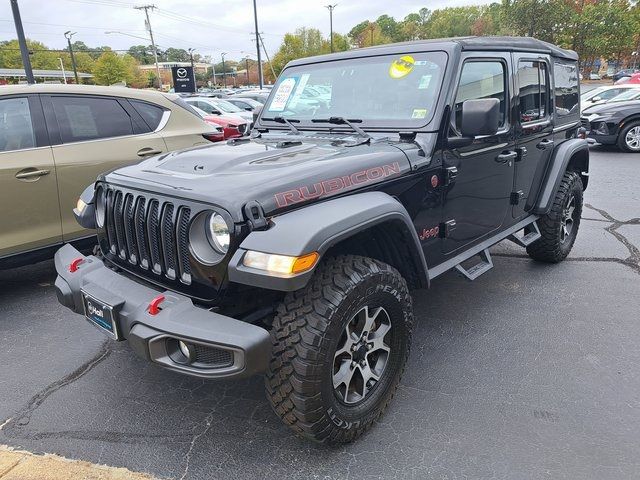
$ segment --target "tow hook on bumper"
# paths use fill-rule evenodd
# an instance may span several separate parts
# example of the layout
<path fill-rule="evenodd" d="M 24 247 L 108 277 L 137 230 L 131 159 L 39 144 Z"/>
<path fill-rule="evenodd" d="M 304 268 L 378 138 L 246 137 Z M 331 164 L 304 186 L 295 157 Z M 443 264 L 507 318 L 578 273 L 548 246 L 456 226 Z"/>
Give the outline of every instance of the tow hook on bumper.
<path fill-rule="evenodd" d="M 241 378 L 264 372 L 267 368 L 271 353 L 271 344 L 269 333 L 263 328 L 195 306 L 189 298 L 173 292 L 156 290 L 117 273 L 106 267 L 100 259 L 94 256 L 85 257 L 70 245 L 65 245 L 55 254 L 55 264 L 58 275 L 55 285 L 59 302 L 76 313 L 85 315 L 85 296 L 98 299 L 112 308 L 120 339 L 127 339 L 135 352 L 142 357 L 168 369 L 189 375 L 207 378 Z M 149 303 L 160 294 L 164 296 L 160 311 L 153 316 L 148 310 Z M 69 266 L 73 260 L 83 258 L 76 271 L 71 272 Z"/>

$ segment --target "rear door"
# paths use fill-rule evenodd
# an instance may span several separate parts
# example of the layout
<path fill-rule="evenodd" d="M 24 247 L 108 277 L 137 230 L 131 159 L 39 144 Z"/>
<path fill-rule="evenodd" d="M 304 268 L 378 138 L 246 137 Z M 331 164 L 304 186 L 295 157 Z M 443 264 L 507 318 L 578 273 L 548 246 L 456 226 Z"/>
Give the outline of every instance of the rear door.
<path fill-rule="evenodd" d="M 501 118 L 499 130 L 495 135 L 477 137 L 471 145 L 444 151 L 444 167 L 450 172 L 455 169 L 455 178 L 445 193 L 443 212 L 443 221 L 451 226 L 443 242 L 443 254 L 450 254 L 469 244 L 489 235 L 501 227 L 509 210 L 509 197 L 513 181 L 515 147 L 509 106 L 512 93 L 509 71 L 510 54 L 471 52 L 464 55 L 453 107 L 449 137 L 459 136 L 462 107 L 465 100 L 492 98 L 500 100 Z"/>
<path fill-rule="evenodd" d="M 100 173 L 110 171 L 124 165 L 136 163 L 150 156 L 166 151 L 165 141 L 156 133 L 151 131 L 142 118 L 125 99 L 116 97 L 84 95 L 43 95 L 43 103 L 47 120 L 57 172 L 63 237 L 65 241 L 93 234 L 78 225 L 72 212 L 82 191 L 95 180 Z"/>
<path fill-rule="evenodd" d="M 0 96 L 0 220 L 2 224 L 0 228 L 0 257 L 6 256 L 60 243 L 62 239 L 60 213 L 58 205 L 58 192 L 56 180 L 56 169 L 46 133 L 42 109 L 38 95 Z"/>
<path fill-rule="evenodd" d="M 518 93 L 516 127 L 516 140 L 518 156 L 515 162 L 515 169 L 513 189 L 511 197 L 513 219 L 518 219 L 527 215 L 540 187 L 545 169 L 554 147 L 550 86 L 550 64 L 549 57 L 527 54 L 514 54 L 514 66 L 516 70 L 516 84 Z"/>

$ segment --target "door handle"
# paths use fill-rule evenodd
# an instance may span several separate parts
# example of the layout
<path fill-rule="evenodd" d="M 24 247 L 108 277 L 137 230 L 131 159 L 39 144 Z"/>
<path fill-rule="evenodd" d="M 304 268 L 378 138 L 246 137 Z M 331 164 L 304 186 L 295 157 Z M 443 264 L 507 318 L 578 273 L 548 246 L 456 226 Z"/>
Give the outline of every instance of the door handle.
<path fill-rule="evenodd" d="M 516 160 L 517 156 L 518 158 L 518 153 L 514 151 L 507 151 L 498 155 L 495 159 L 496 162 L 501 163 L 505 163 Z"/>
<path fill-rule="evenodd" d="M 51 172 L 48 170 L 36 170 L 26 169 L 16 173 L 15 178 L 20 179 L 31 179 L 38 178 L 45 175 L 47 175 Z"/>
<path fill-rule="evenodd" d="M 543 140 L 536 145 L 536 149 L 537 148 L 541 150 L 545 150 L 554 146 L 554 141 L 552 140 L 546 139 L 544 140 Z"/>
<path fill-rule="evenodd" d="M 137 151 L 137 156 L 142 157 L 159 154 L 163 153 L 162 150 L 158 150 L 151 147 L 147 147 L 141 149 Z"/>

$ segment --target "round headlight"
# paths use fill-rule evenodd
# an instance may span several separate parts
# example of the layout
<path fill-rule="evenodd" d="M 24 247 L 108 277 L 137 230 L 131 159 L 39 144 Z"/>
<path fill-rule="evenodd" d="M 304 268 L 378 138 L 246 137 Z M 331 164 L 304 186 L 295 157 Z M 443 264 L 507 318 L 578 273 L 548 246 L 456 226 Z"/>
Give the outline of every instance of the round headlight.
<path fill-rule="evenodd" d="M 226 221 L 219 213 L 215 212 L 209 216 L 207 224 L 207 234 L 212 246 L 218 253 L 225 254 L 228 250 L 230 242 L 230 232 Z"/>
<path fill-rule="evenodd" d="M 106 209 L 106 193 L 103 188 L 99 187 L 96 192 L 95 203 L 95 214 L 96 224 L 98 228 L 104 228 Z"/>

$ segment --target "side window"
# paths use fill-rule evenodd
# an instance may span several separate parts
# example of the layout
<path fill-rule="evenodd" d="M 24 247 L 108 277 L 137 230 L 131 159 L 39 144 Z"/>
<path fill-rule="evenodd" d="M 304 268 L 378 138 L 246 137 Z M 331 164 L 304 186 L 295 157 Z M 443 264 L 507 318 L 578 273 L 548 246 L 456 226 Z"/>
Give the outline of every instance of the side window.
<path fill-rule="evenodd" d="M 578 87 L 578 77 L 577 66 L 574 64 L 566 64 L 554 62 L 555 96 L 555 111 L 558 118 L 566 117 L 573 115 L 577 116 L 579 112 L 578 109 L 579 102 Z"/>
<path fill-rule="evenodd" d="M 133 134 L 132 120 L 116 99 L 99 97 L 84 97 L 60 96 L 52 98 L 53 108 L 58 122 L 63 143 L 67 143 L 124 136 Z"/>
<path fill-rule="evenodd" d="M 545 63 L 536 61 L 524 61 L 520 60 L 518 68 L 518 73 L 519 95 L 520 107 L 519 111 L 520 117 L 520 121 L 523 123 L 544 119 L 547 115 L 547 108 L 549 96 L 548 79 L 547 68 Z"/>
<path fill-rule="evenodd" d="M 626 90 L 624 89 L 610 89 L 604 91 L 595 97 L 598 97 L 603 100 L 609 100 L 624 92 Z"/>
<path fill-rule="evenodd" d="M 131 104 L 135 109 L 142 117 L 145 122 L 151 130 L 151 131 L 155 131 L 159 126 L 165 111 L 162 107 L 141 101 L 135 100 L 130 100 Z"/>
<path fill-rule="evenodd" d="M 0 100 L 0 152 L 27 149 L 36 147 L 35 134 L 33 128 L 28 101 L 28 98 L 8 98 Z"/>
<path fill-rule="evenodd" d="M 505 126 L 506 110 L 505 65 L 501 62 L 496 60 L 494 61 L 469 61 L 464 64 L 461 75 L 454 105 L 454 126 L 456 131 L 460 132 L 462 107 L 463 102 L 467 100 L 497 98 L 500 102 L 500 127 Z"/>

